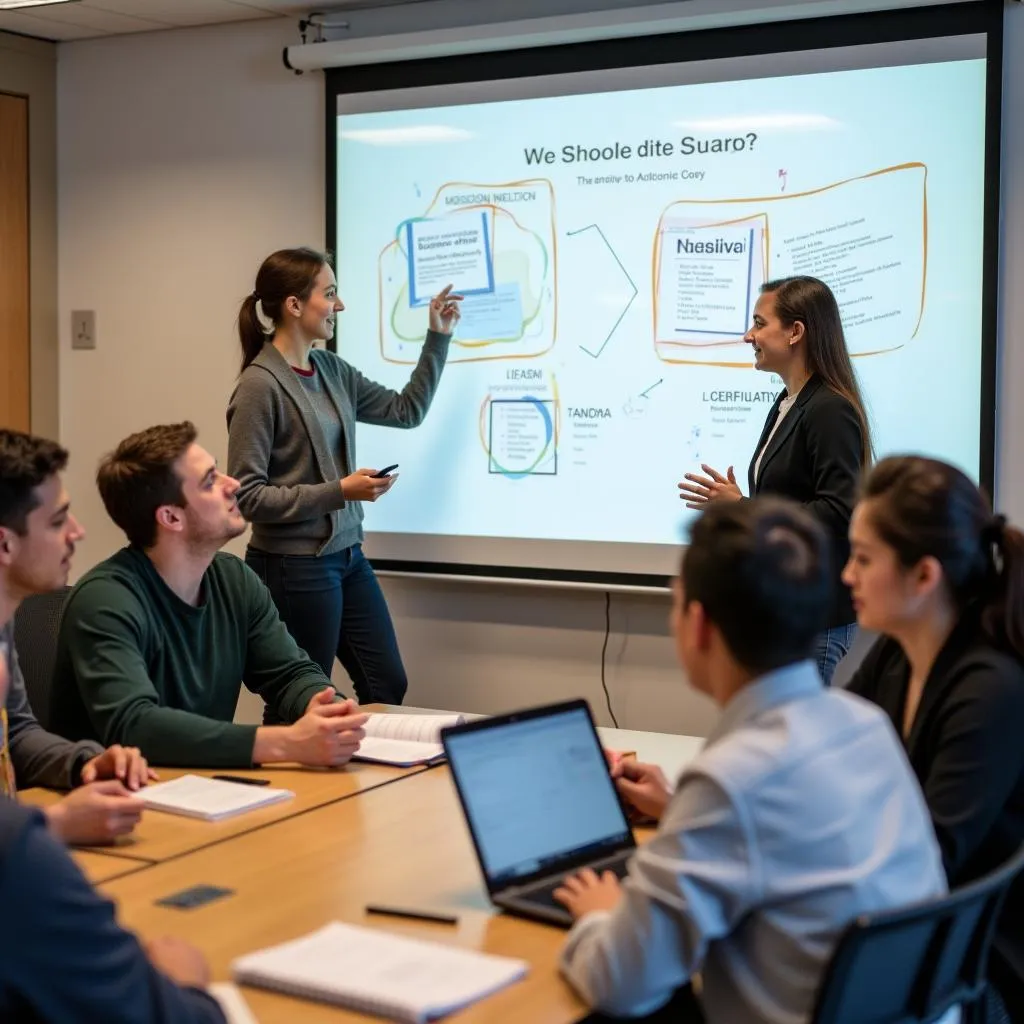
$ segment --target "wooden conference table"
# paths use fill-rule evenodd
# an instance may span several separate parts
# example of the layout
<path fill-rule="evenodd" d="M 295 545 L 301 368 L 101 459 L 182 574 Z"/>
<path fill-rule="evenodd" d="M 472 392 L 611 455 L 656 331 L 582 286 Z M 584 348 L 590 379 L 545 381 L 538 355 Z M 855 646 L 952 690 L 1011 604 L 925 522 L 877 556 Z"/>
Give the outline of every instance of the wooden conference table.
<path fill-rule="evenodd" d="M 352 763 L 343 770 L 322 770 L 297 767 L 267 768 L 251 771 L 229 771 L 233 775 L 250 775 L 270 780 L 272 786 L 288 789 L 295 793 L 295 798 L 218 822 L 210 822 L 154 811 L 146 812 L 132 835 L 124 837 L 111 846 L 88 848 L 91 856 L 96 850 L 105 856 L 125 858 L 148 864 L 160 863 L 291 818 L 425 770 L 421 767 L 403 769 L 364 763 Z M 22 802 L 44 807 L 61 799 L 62 794 L 42 789 L 30 789 L 18 794 Z M 223 770 L 157 769 L 162 783 L 186 774 L 209 776 L 224 774 Z"/>
<path fill-rule="evenodd" d="M 295 791 L 296 799 L 220 823 L 208 823 L 147 811 L 132 842 L 74 853 L 82 869 L 119 907 L 120 921 L 146 939 L 169 933 L 187 939 L 207 954 L 215 980 L 229 980 L 231 960 L 247 952 L 296 938 L 334 919 L 526 960 L 531 966 L 524 980 L 450 1018 L 457 1022 L 528 1021 L 538 1024 L 566 1024 L 585 1015 L 587 1009 L 557 973 L 563 930 L 495 913 L 489 904 L 447 766 L 406 770 L 354 764 L 341 772 L 267 768 L 251 772 Z M 245 998 L 260 1024 L 323 1024 L 371 1020 L 363 1015 L 252 988 L 244 988 Z M 700 738 L 601 729 L 603 743 L 614 749 L 637 751 L 639 758 L 657 762 L 672 775 L 693 757 L 703 742 Z M 365 905 L 376 902 L 439 910 L 459 917 L 455 926 L 366 915 Z M 156 900 L 199 883 L 225 887 L 232 894 L 195 909 L 179 910 L 156 905 Z M 56 797 L 38 789 L 20 795 L 28 802 L 44 804 Z M 181 771 L 163 771 L 161 778 L 172 778 Z"/>

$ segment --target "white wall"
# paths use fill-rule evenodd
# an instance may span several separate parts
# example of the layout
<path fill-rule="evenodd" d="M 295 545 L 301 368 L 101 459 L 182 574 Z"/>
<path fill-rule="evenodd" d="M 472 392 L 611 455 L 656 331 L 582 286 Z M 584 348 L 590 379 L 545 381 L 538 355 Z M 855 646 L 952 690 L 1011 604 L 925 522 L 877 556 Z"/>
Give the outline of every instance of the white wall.
<path fill-rule="evenodd" d="M 188 417 L 196 422 L 206 445 L 222 460 L 227 453 L 223 411 L 236 369 L 235 315 L 263 255 L 283 245 L 323 243 L 323 84 L 320 75 L 292 76 L 280 64 L 281 47 L 295 40 L 292 22 L 256 23 L 149 34 L 61 45 L 59 59 L 59 186 L 60 208 L 61 435 L 73 453 L 68 485 L 90 532 L 75 566 L 80 573 L 122 543 L 95 494 L 93 474 L 97 458 L 126 434 L 145 425 Z M 604 630 L 604 595 L 489 585 L 388 581 L 386 586 L 411 680 L 409 703 L 486 712 L 569 695 L 587 695 L 601 720 L 609 722 L 600 685 L 600 656 Z M 715 717 L 709 703 L 688 691 L 677 669 L 666 627 L 666 600 L 614 596 L 607 679 L 621 726 L 703 734 Z M 1024 323 L 1024 289 L 1007 287 L 1024 276 L 1024 7 L 1007 11 L 1007 95 L 1004 182 L 1006 233 L 1003 324 Z M 1024 455 L 1024 410 L 1013 409 L 1008 397 L 1024 383 L 1024 354 L 1005 345 L 999 474 L 1002 505 L 1013 517 L 1024 520 L 1024 482 L 1012 472 Z M 96 352 L 72 352 L 65 322 L 72 308 L 96 309 L 99 343 Z"/>
<path fill-rule="evenodd" d="M 157 33 L 61 45 L 59 66 L 60 309 L 96 309 L 98 344 L 96 351 L 71 351 L 69 336 L 62 337 L 61 435 L 73 451 L 68 487 L 89 531 L 75 565 L 79 574 L 123 542 L 103 510 L 92 479 L 98 457 L 127 433 L 153 423 L 192 418 L 208 448 L 222 460 L 226 457 L 224 410 L 238 364 L 233 320 L 263 256 L 280 246 L 324 242 L 323 78 L 318 74 L 294 76 L 281 66 L 280 49 L 295 37 L 292 23 L 258 23 Z M 599 670 L 604 626 L 604 595 L 513 587 L 389 581 L 386 586 L 411 680 L 409 703 L 485 712 L 575 694 L 587 695 L 606 722 Z M 689 695 L 675 665 L 666 629 L 667 600 L 614 598 L 607 676 L 620 724 L 702 733 L 713 715 L 704 699 Z"/>

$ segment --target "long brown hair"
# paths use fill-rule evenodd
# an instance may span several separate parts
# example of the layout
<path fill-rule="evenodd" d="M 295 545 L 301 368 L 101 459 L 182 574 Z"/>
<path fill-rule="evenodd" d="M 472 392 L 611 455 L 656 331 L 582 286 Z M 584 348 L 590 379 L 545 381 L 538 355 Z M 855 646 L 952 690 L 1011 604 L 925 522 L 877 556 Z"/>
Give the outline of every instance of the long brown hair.
<path fill-rule="evenodd" d="M 903 567 L 910 568 L 929 555 L 940 563 L 951 598 L 960 613 L 973 604 L 980 607 L 983 628 L 994 644 L 1024 660 L 1024 532 L 1007 524 L 1004 516 L 994 516 L 988 498 L 964 473 L 943 461 L 917 456 L 883 458 L 866 478 L 863 496 L 867 518 L 882 541 L 893 550 Z"/>
<path fill-rule="evenodd" d="M 261 304 L 264 317 L 277 326 L 283 321 L 283 303 L 291 296 L 304 300 L 309 297 L 320 271 L 329 262 L 326 255 L 309 247 L 277 250 L 263 261 L 257 274 L 254 290 L 243 301 L 238 318 L 238 327 L 242 353 L 241 371 L 245 370 L 260 353 L 268 337 L 257 311 L 257 303 Z"/>
<path fill-rule="evenodd" d="M 862 431 L 862 468 L 867 469 L 873 460 L 873 446 L 868 418 L 847 347 L 837 300 L 828 286 L 819 279 L 808 276 L 796 276 L 767 282 L 761 288 L 762 294 L 773 293 L 776 316 L 788 328 L 798 321 L 805 326 L 805 357 L 808 371 L 819 376 L 828 388 L 848 401 L 856 411 Z"/>

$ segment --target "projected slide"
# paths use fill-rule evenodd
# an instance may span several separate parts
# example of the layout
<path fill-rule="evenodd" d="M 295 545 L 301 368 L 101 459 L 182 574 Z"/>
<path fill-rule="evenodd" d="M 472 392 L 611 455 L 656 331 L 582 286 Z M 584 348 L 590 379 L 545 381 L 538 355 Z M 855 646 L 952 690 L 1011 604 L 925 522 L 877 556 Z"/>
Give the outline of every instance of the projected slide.
<path fill-rule="evenodd" d="M 713 202 L 678 200 L 662 214 L 656 246 L 654 295 L 655 343 L 659 356 L 669 362 L 734 360 L 741 367 L 749 364 L 749 347 L 743 341 L 760 288 L 767 280 L 796 275 L 811 275 L 825 280 L 834 291 L 842 309 L 848 349 L 855 357 L 876 354 L 900 347 L 915 336 L 924 307 L 927 234 L 926 165 L 914 163 L 879 170 L 854 179 L 799 194 Z"/>
<path fill-rule="evenodd" d="M 402 222 L 380 256 L 380 303 L 379 326 L 382 358 L 392 362 L 414 364 L 423 335 L 422 305 L 450 282 L 465 296 L 453 361 L 538 357 L 554 345 L 556 325 L 554 198 L 550 181 L 530 180 L 497 185 L 451 183 L 441 187 L 423 214 Z"/>
<path fill-rule="evenodd" d="M 372 533 L 677 546 L 688 516 L 675 484 L 702 461 L 735 469 L 745 488 L 747 465 L 781 381 L 753 370 L 751 348 L 742 340 L 765 281 L 805 273 L 829 282 L 840 302 L 849 347 L 865 393 L 879 453 L 914 450 L 936 454 L 978 473 L 985 61 L 966 59 L 767 78 L 546 95 L 445 104 L 411 92 L 405 108 L 338 112 L 337 275 L 347 310 L 339 320 L 339 352 L 370 377 L 400 389 L 420 354 L 430 297 L 449 282 L 467 297 L 438 394 L 424 425 L 410 432 L 359 426 L 360 464 L 401 463 L 400 485 L 367 513 Z"/>

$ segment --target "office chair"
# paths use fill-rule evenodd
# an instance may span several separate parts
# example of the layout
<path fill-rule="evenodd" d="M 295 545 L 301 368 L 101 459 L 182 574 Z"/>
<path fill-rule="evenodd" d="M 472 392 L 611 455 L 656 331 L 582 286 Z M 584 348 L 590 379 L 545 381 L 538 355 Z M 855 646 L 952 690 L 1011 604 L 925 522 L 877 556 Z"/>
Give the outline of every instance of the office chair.
<path fill-rule="evenodd" d="M 55 663 L 57 638 L 65 600 L 70 587 L 65 587 L 55 591 L 31 596 L 22 601 L 14 617 L 14 641 L 30 705 L 37 719 L 43 727 L 47 729 L 50 710 L 50 700 Z"/>
<path fill-rule="evenodd" d="M 937 1020 L 952 1007 L 962 1006 L 962 1024 L 983 1024 L 985 1019 L 986 971 L 993 934 L 1007 891 L 1024 865 L 1024 845 L 999 868 L 946 896 L 898 910 L 857 917 L 841 937 L 820 988 L 811 1024 L 923 1024 Z"/>

